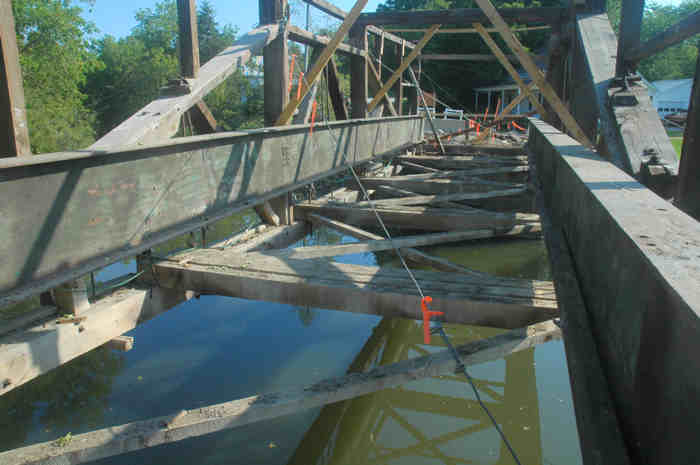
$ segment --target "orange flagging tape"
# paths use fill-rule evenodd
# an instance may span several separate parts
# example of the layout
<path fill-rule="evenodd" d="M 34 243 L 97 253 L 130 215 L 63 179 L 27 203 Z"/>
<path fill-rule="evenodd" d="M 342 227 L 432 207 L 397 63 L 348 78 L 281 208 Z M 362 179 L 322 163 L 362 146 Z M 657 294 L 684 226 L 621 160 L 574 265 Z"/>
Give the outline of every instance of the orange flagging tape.
<path fill-rule="evenodd" d="M 292 54 L 291 64 L 290 66 L 288 84 L 288 94 L 291 92 L 292 88 L 292 81 L 295 64 L 295 60 L 296 54 Z"/>
<path fill-rule="evenodd" d="M 301 89 L 304 76 L 304 73 L 300 71 L 300 73 L 298 83 L 296 101 L 300 100 L 301 96 Z"/>
<path fill-rule="evenodd" d="M 512 121 L 512 125 L 518 129 L 522 131 L 525 131 L 526 129 L 518 125 L 517 123 L 513 122 Z"/>
<path fill-rule="evenodd" d="M 315 121 L 317 105 L 317 101 L 316 103 L 315 99 L 312 105 L 311 123 L 310 128 L 310 135 L 314 134 L 313 133 L 313 129 Z"/>
<path fill-rule="evenodd" d="M 429 296 L 424 296 L 421 301 L 421 305 L 423 317 L 424 344 L 430 344 L 430 320 L 431 316 L 444 315 L 444 312 L 432 311 L 428 308 L 428 304 L 432 303 L 432 298 Z"/>

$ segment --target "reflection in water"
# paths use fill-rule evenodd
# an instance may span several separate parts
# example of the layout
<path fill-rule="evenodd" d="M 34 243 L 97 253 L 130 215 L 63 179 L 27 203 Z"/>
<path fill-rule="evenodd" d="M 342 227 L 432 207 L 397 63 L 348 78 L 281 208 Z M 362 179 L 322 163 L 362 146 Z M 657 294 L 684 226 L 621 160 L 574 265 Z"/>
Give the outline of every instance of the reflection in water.
<path fill-rule="evenodd" d="M 100 348 L 21 387 L 0 398 L 0 451 L 61 436 L 169 413 L 181 408 L 215 403 L 263 392 L 278 392 L 290 386 L 307 384 L 348 371 L 356 372 L 445 349 L 437 336 L 430 347 L 422 344 L 422 328 L 412 320 L 382 319 L 372 316 L 210 296 L 184 304 L 132 331 L 138 345 L 126 355 Z M 334 464 L 513 464 L 491 423 L 476 402 L 468 384 L 461 376 L 447 374 L 296 414 L 177 443 L 102 460 L 101 465 L 130 465 L 136 463 L 166 463 L 176 465 L 284 464 L 301 465 Z M 483 396 L 524 464 L 577 464 L 580 460 L 562 345 L 550 343 L 499 360 L 469 368 Z M 428 250 L 460 264 L 504 276 L 545 279 L 549 276 L 541 241 L 482 241 Z M 455 345 L 495 335 L 501 330 L 457 325 L 444 325 Z M 337 261 L 368 265 L 400 266 L 391 252 L 337 257 Z M 296 245 L 322 245 L 356 241 L 332 230 L 315 227 L 313 235 Z M 251 223 L 257 218 L 246 212 L 234 220 L 221 223 L 210 234 L 211 241 L 238 226 Z M 182 238 L 168 245 L 168 250 L 187 247 Z M 550 370 L 544 377 L 540 364 L 543 360 Z"/>
<path fill-rule="evenodd" d="M 331 465 L 406 463 L 438 463 L 451 464 L 479 462 L 509 464 L 513 461 L 487 416 L 479 406 L 465 378 L 453 374 L 411 383 L 324 407 L 289 461 L 288 465 Z M 484 401 L 499 422 L 523 463 L 542 464 L 539 409 L 534 364 L 534 348 L 505 357 L 505 376 L 493 380 L 493 369 L 483 378 L 474 377 Z M 443 349 L 437 344 L 426 346 L 422 344 L 422 333 L 418 323 L 410 320 L 383 319 L 351 365 L 350 371 L 364 371 L 378 365 L 388 364 Z M 446 325 L 446 332 L 459 344 L 497 334 L 500 330 L 452 325 Z"/>
<path fill-rule="evenodd" d="M 64 434 L 71 431 L 101 428 L 105 422 L 105 415 L 114 379 L 124 367 L 124 355 L 102 347 L 90 352 L 0 397 L 0 451 L 22 446 L 29 438 L 31 433 L 38 433 L 38 440 L 44 441 Z M 42 430 L 36 431 L 36 422 L 41 424 Z"/>

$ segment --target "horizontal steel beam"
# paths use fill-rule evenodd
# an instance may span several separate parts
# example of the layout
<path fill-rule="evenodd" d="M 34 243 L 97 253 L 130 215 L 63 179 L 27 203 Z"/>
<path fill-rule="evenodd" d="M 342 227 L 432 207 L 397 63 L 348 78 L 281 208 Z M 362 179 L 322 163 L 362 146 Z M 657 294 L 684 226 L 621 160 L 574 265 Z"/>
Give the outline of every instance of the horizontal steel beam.
<path fill-rule="evenodd" d="M 166 144 L 102 152 L 69 152 L 0 160 L 0 198 L 12 199 L 0 208 L 0 255 L 4 258 L 0 271 L 0 306 L 37 294 L 88 272 L 141 252 L 158 244 L 326 176 L 340 172 L 350 165 L 399 150 L 422 139 L 422 118 L 412 117 L 354 120 L 317 125 L 312 135 L 306 125 L 180 138 Z"/>

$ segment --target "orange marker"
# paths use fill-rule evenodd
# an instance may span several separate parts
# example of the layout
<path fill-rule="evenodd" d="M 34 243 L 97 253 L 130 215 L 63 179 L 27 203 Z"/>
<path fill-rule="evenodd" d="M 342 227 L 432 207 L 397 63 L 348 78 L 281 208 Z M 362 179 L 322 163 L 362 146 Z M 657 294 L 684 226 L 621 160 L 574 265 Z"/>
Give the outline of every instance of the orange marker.
<path fill-rule="evenodd" d="M 310 129 L 310 137 L 313 133 L 313 129 L 315 121 L 317 107 L 317 103 L 314 99 L 314 101 L 312 105 L 311 124 Z"/>
<path fill-rule="evenodd" d="M 518 129 L 522 131 L 523 131 L 527 130 L 525 128 L 518 125 L 517 123 L 513 122 L 512 121 L 512 125 Z"/>
<path fill-rule="evenodd" d="M 304 72 L 300 72 L 298 83 L 296 100 L 299 101 L 301 98 L 301 89 L 304 76 Z"/>
<path fill-rule="evenodd" d="M 428 307 L 428 304 L 432 302 L 432 298 L 429 296 L 424 296 L 421 302 L 421 305 L 423 317 L 424 344 L 430 344 L 430 320 L 431 316 L 444 315 L 444 312 L 431 311 Z"/>

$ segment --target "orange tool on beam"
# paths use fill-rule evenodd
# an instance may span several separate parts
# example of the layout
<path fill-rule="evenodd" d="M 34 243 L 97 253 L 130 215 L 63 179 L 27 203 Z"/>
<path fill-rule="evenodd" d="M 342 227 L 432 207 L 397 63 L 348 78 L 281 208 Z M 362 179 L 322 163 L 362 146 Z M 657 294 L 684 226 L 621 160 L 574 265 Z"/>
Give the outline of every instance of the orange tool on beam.
<path fill-rule="evenodd" d="M 317 107 L 317 103 L 314 99 L 312 106 L 311 122 L 309 135 L 311 136 L 313 134 L 313 130 L 315 121 Z"/>
<path fill-rule="evenodd" d="M 430 344 L 430 320 L 431 316 L 444 315 L 444 312 L 432 311 L 428 308 L 428 304 L 432 303 L 432 298 L 429 296 L 424 296 L 421 301 L 421 305 L 423 317 L 423 322 L 424 344 Z"/>

